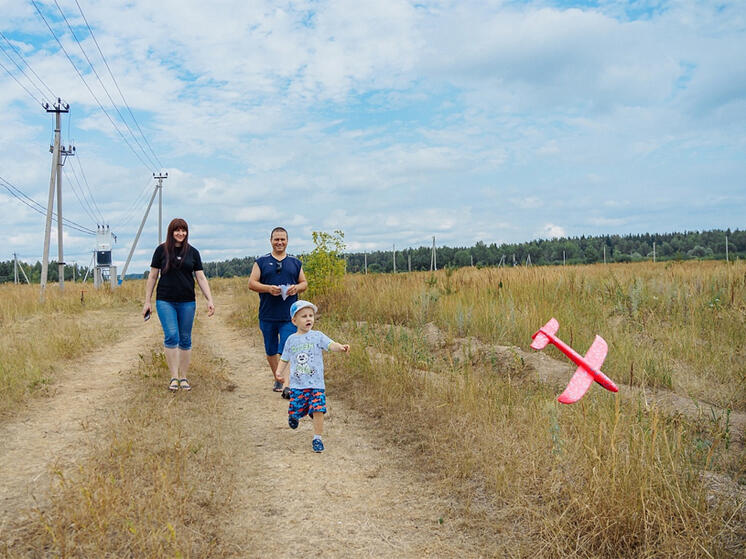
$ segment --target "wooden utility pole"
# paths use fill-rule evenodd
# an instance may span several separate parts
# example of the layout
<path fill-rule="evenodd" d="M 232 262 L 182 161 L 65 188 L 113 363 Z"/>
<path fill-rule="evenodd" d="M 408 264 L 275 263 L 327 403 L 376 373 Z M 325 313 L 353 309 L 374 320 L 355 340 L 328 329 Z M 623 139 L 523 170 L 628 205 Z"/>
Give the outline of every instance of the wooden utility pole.
<path fill-rule="evenodd" d="M 153 177 L 159 181 L 157 187 L 159 199 L 158 202 L 159 207 L 158 218 L 158 242 L 159 246 L 163 241 L 162 230 L 162 187 L 163 179 L 168 178 L 168 173 L 161 174 L 157 175 L 153 174 Z"/>
<path fill-rule="evenodd" d="M 393 273 L 396 273 L 396 255 L 395 244 L 392 245 L 393 251 Z"/>
<path fill-rule="evenodd" d="M 367 252 L 364 252 L 364 273 L 367 274 Z"/>
<path fill-rule="evenodd" d="M 433 236 L 433 240 L 431 256 L 431 265 L 430 270 L 433 271 L 437 271 L 437 257 L 435 241 L 435 236 Z"/>
<path fill-rule="evenodd" d="M 145 213 L 142 220 L 135 238 L 132 245 L 130 252 L 125 263 L 121 276 L 122 282 L 124 282 L 126 277 L 126 272 L 140 236 L 146 220 L 156 195 L 160 190 L 161 185 L 159 184 L 155 186 L 155 187 Z M 160 237 L 160 230 L 159 235 Z"/>
<path fill-rule="evenodd" d="M 20 283 L 19 282 L 18 270 L 19 268 L 24 277 L 28 285 L 30 285 L 30 282 L 21 263 L 18 261 L 16 252 L 14 255 L 14 279 L 16 284 Z"/>
<path fill-rule="evenodd" d="M 61 125 L 61 113 L 69 113 L 69 104 L 63 104 L 58 97 L 57 103 L 50 108 L 49 104 L 45 102 L 44 107 L 47 113 L 55 113 L 54 144 L 49 148 L 53 155 L 46 218 L 42 270 L 40 281 L 40 297 L 43 301 L 46 287 L 48 272 L 49 250 L 51 231 L 51 225 L 55 194 L 55 186 L 56 184 L 58 210 L 57 214 L 58 228 L 58 256 L 59 284 L 61 291 L 64 287 L 64 268 L 62 222 L 61 179 L 61 168 L 62 164 L 60 156 L 63 152 L 65 156 L 74 154 L 74 148 L 65 149 L 61 145 L 60 135 Z"/>

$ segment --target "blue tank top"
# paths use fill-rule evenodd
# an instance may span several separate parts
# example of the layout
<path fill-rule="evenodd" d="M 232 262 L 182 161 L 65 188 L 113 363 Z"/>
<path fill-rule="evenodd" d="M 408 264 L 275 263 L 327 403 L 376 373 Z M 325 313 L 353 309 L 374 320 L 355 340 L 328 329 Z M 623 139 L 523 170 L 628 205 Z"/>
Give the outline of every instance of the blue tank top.
<path fill-rule="evenodd" d="M 297 284 L 302 267 L 302 263 L 298 258 L 288 255 L 282 260 L 275 259 L 270 253 L 255 260 L 260 270 L 260 283 L 268 285 L 290 285 Z M 292 319 L 289 314 L 291 305 L 297 300 L 297 295 L 290 296 L 284 300 L 279 296 L 274 296 L 268 293 L 259 293 L 260 302 L 259 309 L 259 320 L 273 322 L 288 322 Z"/>

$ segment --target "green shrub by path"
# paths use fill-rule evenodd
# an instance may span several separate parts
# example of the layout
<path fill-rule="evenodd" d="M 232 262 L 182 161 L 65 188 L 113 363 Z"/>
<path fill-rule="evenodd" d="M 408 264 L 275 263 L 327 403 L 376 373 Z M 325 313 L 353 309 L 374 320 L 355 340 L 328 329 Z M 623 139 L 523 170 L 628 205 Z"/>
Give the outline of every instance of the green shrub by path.
<path fill-rule="evenodd" d="M 303 267 L 308 283 L 308 290 L 304 298 L 315 299 L 321 296 L 329 296 L 338 291 L 345 273 L 345 260 L 341 257 L 345 247 L 343 231 L 336 230 L 332 233 L 312 231 L 312 236 L 315 247 L 309 254 L 302 256 Z"/>

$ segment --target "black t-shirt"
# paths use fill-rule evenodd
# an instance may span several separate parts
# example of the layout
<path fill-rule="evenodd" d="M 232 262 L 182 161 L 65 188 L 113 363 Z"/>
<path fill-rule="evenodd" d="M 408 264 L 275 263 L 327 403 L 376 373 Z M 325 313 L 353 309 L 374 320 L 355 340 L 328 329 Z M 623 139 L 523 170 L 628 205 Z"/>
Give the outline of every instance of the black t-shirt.
<path fill-rule="evenodd" d="M 172 262 L 167 272 L 163 273 L 166 261 L 165 243 L 158 246 L 154 252 L 151 263 L 151 268 L 158 268 L 161 272 L 156 291 L 156 299 L 173 302 L 182 302 L 195 301 L 194 277 L 193 273 L 203 269 L 200 255 L 197 249 L 190 245 L 183 259 L 179 262 Z"/>

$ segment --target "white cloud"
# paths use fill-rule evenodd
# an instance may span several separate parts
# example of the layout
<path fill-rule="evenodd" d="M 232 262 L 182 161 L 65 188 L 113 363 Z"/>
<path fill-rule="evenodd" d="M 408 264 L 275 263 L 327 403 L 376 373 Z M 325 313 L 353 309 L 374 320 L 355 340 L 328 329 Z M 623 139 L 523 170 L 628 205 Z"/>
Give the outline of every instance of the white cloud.
<path fill-rule="evenodd" d="M 543 227 L 540 233 L 535 236 L 545 238 L 559 238 L 566 237 L 567 235 L 564 228 L 560 226 L 550 223 L 546 223 Z"/>
<path fill-rule="evenodd" d="M 115 0 L 82 5 L 122 90 L 169 176 L 164 186 L 164 220 L 186 215 L 204 253 L 224 257 L 267 252 L 267 232 L 277 221 L 290 226 L 294 250 L 309 248 L 311 230 L 343 228 L 350 246 L 379 247 L 427 244 L 435 234 L 439 243 L 466 246 L 478 240 L 516 242 L 538 236 L 737 226 L 742 222 L 746 105 L 746 34 L 739 2 L 708 3 L 670 2 L 634 18 L 627 2 L 611 1 L 589 8 L 477 2 L 382 0 L 355 3 L 332 1 L 259 2 L 170 0 L 155 4 L 139 0 Z M 153 190 L 150 164 L 143 165 L 118 136 L 29 4 L 0 0 L 3 30 L 52 89 L 71 104 L 71 114 L 63 118 L 63 138 L 75 142 L 93 194 L 106 220 L 118 228 L 120 251 L 131 242 Z M 49 181 L 52 120 L 4 71 L 0 75 L 0 140 L 0 174 L 44 204 Z M 23 252 L 40 254 L 37 217 L 12 201 L 1 209 L 0 241 L 16 240 Z M 153 207 L 136 254 L 137 266 L 146 266 L 157 239 Z M 61 2 L 93 59 L 99 60 L 73 2 Z M 65 185 L 65 214 L 90 226 L 90 218 Z M 67 49 L 79 60 L 79 49 L 59 21 L 52 19 Z M 91 249 L 85 238 L 73 238 L 70 248 L 83 254 Z M 107 99 L 88 69 L 85 76 L 100 99 Z M 103 80 L 111 87 L 106 69 L 98 64 Z M 614 214 L 595 213 L 598 208 L 613 208 Z"/>

